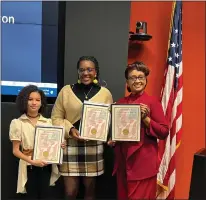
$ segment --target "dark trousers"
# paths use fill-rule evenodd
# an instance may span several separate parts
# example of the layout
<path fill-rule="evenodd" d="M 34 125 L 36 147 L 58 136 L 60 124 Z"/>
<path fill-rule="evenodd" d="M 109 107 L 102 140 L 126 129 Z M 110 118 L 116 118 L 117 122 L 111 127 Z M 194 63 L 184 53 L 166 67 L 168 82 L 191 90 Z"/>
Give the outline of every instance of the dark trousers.
<path fill-rule="evenodd" d="M 51 186 L 49 186 L 51 173 L 51 165 L 48 165 L 48 166 L 41 168 L 42 167 L 28 166 L 27 169 L 27 173 L 28 179 L 26 185 L 27 194 L 25 195 L 26 199 L 34 199 L 32 200 L 39 199 L 51 199 Z"/>

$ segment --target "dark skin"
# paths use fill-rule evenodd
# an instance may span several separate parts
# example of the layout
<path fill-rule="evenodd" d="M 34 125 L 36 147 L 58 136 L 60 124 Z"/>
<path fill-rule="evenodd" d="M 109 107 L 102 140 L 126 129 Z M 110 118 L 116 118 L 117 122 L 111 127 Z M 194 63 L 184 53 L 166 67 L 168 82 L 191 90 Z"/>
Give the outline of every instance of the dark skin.
<path fill-rule="evenodd" d="M 140 94 L 144 92 L 147 82 L 144 72 L 135 70 L 133 70 L 128 73 L 127 85 L 128 85 L 130 89 L 132 94 Z M 143 104 L 140 104 L 141 113 L 141 117 L 146 126 L 148 126 L 150 121 L 149 117 L 147 117 L 150 111 L 147 105 Z"/>
<path fill-rule="evenodd" d="M 81 61 L 79 65 L 79 78 L 81 82 L 82 83 L 86 85 L 88 85 L 92 83 L 95 78 L 96 78 L 97 74 L 95 67 L 95 65 L 92 61 L 84 60 L 85 61 Z M 79 131 L 75 128 L 73 128 L 75 127 L 71 128 L 70 133 L 70 137 L 71 135 L 73 139 L 78 140 L 85 140 L 81 138 Z"/>
<path fill-rule="evenodd" d="M 79 131 L 75 128 L 73 127 L 72 129 L 71 127 L 70 134 L 71 135 L 73 139 L 78 140 L 83 140 L 85 139 L 81 138 Z"/>
<path fill-rule="evenodd" d="M 84 60 L 79 63 L 79 69 L 78 71 L 79 75 L 79 79 L 84 85 L 88 85 L 92 83 L 95 78 L 96 78 L 97 74 L 95 67 L 95 65 L 92 61 L 86 60 Z M 76 199 L 76 196 L 78 192 L 79 182 L 79 178 L 77 175 L 76 177 L 68 176 L 69 177 L 64 177 L 66 193 L 69 199 Z M 85 195 L 84 199 L 87 200 L 91 200 L 95 199 L 95 177 L 83 177 L 83 181 L 85 188 Z M 70 130 L 70 135 L 74 140 L 85 141 L 85 139 L 81 138 L 79 131 L 74 127 L 73 126 Z"/>
<path fill-rule="evenodd" d="M 143 104 L 140 104 L 141 114 L 141 116 L 142 120 L 147 127 L 149 127 L 150 123 L 150 117 L 149 119 L 148 115 L 150 111 L 150 110 L 147 105 Z"/>
<path fill-rule="evenodd" d="M 130 89 L 132 94 L 140 94 L 144 92 L 147 82 L 144 72 L 135 70 L 133 70 L 128 73 L 127 85 L 128 85 Z M 140 104 L 141 116 L 141 118 L 144 124 L 148 127 L 150 126 L 150 118 L 148 117 L 150 110 L 148 106 L 144 104 Z M 109 140 L 108 143 L 108 145 L 113 146 L 115 145 L 115 141 Z"/>

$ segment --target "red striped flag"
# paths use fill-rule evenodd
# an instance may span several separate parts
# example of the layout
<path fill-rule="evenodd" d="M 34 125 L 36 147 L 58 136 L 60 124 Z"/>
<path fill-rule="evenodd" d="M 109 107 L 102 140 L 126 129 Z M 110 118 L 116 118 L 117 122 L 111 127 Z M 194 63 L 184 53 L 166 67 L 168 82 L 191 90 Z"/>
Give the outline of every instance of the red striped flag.
<path fill-rule="evenodd" d="M 181 141 L 182 125 L 182 99 L 183 89 L 182 74 L 183 70 L 182 65 L 182 1 L 174 1 L 173 6 L 170 30 L 170 36 L 168 44 L 168 50 L 167 63 L 165 71 L 164 79 L 164 83 L 161 96 L 161 100 L 164 112 L 169 122 L 170 128 L 170 132 L 166 140 L 162 141 L 159 141 L 158 145 L 159 147 L 159 157 L 161 161 L 158 176 L 157 178 L 158 184 L 162 189 L 160 193 L 158 193 L 157 199 L 174 199 L 174 195 L 176 178 L 176 168 L 175 163 L 176 151 L 179 146 Z"/>

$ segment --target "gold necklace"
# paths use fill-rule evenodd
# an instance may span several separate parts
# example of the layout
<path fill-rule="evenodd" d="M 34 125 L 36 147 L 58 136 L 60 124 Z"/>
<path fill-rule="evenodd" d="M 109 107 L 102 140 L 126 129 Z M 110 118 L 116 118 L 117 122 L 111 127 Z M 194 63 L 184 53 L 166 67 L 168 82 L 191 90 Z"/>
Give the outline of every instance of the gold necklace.
<path fill-rule="evenodd" d="M 93 85 L 87 94 L 84 92 L 85 98 L 86 99 L 88 99 L 88 95 L 91 91 L 93 87 Z"/>

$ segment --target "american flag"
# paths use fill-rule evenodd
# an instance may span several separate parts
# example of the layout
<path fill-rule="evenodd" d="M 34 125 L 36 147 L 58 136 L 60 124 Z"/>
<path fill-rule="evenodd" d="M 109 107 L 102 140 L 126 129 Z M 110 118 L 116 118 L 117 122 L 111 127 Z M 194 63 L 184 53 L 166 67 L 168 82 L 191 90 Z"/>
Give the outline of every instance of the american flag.
<path fill-rule="evenodd" d="M 176 178 L 176 172 L 175 163 L 176 151 L 179 146 L 181 141 L 182 125 L 182 101 L 183 89 L 182 74 L 183 70 L 182 65 L 182 1 L 174 1 L 173 4 L 170 31 L 170 36 L 168 46 L 168 53 L 166 66 L 164 78 L 164 83 L 161 95 L 161 101 L 165 115 L 169 121 L 170 129 L 170 133 L 165 141 L 159 141 L 159 157 L 161 161 L 159 171 L 157 178 L 158 184 L 162 189 L 156 199 L 174 199 L 175 184 Z"/>

